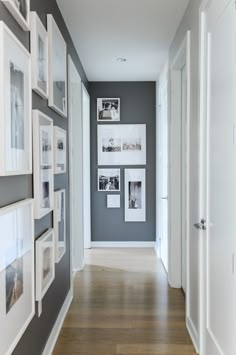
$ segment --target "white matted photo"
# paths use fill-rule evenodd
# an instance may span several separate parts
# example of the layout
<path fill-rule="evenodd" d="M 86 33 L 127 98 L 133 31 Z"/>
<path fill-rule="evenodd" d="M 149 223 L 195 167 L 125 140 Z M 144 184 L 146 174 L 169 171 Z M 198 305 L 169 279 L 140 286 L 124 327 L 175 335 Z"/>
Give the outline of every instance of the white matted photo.
<path fill-rule="evenodd" d="M 97 130 L 98 138 L 97 137 L 98 144 L 98 165 L 146 165 L 146 124 L 128 124 L 122 125 L 118 124 L 116 125 L 98 125 L 98 132 Z"/>
<path fill-rule="evenodd" d="M 120 195 L 107 195 L 107 208 L 120 208 Z"/>
<path fill-rule="evenodd" d="M 146 169 L 125 169 L 125 222 L 146 222 Z"/>
<path fill-rule="evenodd" d="M 105 122 L 103 121 L 115 122 L 120 121 L 120 98 L 98 98 L 97 101 L 97 121 L 98 121 Z"/>
<path fill-rule="evenodd" d="M 49 46 L 49 106 L 62 116 L 67 117 L 67 48 L 66 43 L 52 15 L 47 15 L 48 34 Z"/>
<path fill-rule="evenodd" d="M 30 9 L 30 0 L 1 0 L 8 9 L 12 15 L 24 31 L 29 31 L 30 23 L 29 17 Z"/>
<path fill-rule="evenodd" d="M 39 219 L 41 218 L 53 210 L 53 199 L 54 183 L 53 166 L 54 162 L 53 157 L 53 120 L 41 112 L 37 110 L 33 110 L 33 136 L 34 158 L 34 185 L 35 219 Z"/>
<path fill-rule="evenodd" d="M 0 209 L 0 242 L 1 246 L 0 251 L 0 329 L 4 330 L 4 334 L 1 338 L 0 345 L 0 354 L 11 354 L 33 317 L 35 312 L 34 293 L 34 236 L 33 199 L 28 199 Z"/>
<path fill-rule="evenodd" d="M 3 22 L 0 22 L 0 176 L 13 175 L 32 174 L 32 138 L 31 95 L 31 77 L 30 54 Z"/>
<path fill-rule="evenodd" d="M 120 169 L 98 169 L 98 191 L 108 191 L 113 192 L 111 191 L 117 192 L 115 191 L 120 191 Z"/>
<path fill-rule="evenodd" d="M 35 244 L 36 256 L 36 268 L 35 272 L 36 278 L 36 301 L 41 302 L 44 296 L 51 285 L 55 277 L 55 270 L 54 249 L 55 245 L 54 240 L 54 233 L 53 229 L 49 229 L 49 230 L 36 240 Z"/>
<path fill-rule="evenodd" d="M 66 215 L 65 211 L 66 203 L 66 193 L 65 189 L 60 189 L 62 190 L 55 191 L 54 194 L 54 201 L 53 222 L 55 234 L 55 263 L 59 263 L 66 251 Z"/>
<path fill-rule="evenodd" d="M 67 132 L 59 127 L 55 126 L 54 129 L 54 174 L 59 174 L 66 173 L 66 168 L 67 148 L 66 150 L 67 144 Z"/>
<path fill-rule="evenodd" d="M 39 94 L 42 98 L 47 99 L 48 97 L 48 37 L 47 32 L 36 12 L 30 12 L 30 38 L 31 48 L 32 82 L 32 89 Z"/>

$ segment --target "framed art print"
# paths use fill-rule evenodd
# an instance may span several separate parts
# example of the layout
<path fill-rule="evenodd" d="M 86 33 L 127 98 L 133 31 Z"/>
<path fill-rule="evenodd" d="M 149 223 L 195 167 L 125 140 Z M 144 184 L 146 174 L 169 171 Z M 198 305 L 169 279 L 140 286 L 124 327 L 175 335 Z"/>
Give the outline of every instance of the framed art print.
<path fill-rule="evenodd" d="M 67 132 L 59 127 L 55 126 L 54 129 L 54 174 L 57 174 L 66 173 L 66 169 L 67 149 L 66 150 L 67 143 Z"/>
<path fill-rule="evenodd" d="M 49 42 L 49 106 L 62 116 L 67 117 L 67 48 L 66 43 L 52 15 L 47 15 L 48 34 Z"/>
<path fill-rule="evenodd" d="M 34 290 L 35 286 L 34 281 L 34 236 L 33 199 L 28 199 L 0 209 L 0 241 L 1 245 L 0 252 L 0 327 L 5 333 L 1 336 L 0 347 L 0 354 L 8 355 L 12 354 L 14 349 L 31 321 L 35 313 Z"/>
<path fill-rule="evenodd" d="M 97 101 L 97 121 L 104 122 L 108 121 L 111 122 L 115 122 L 120 121 L 120 99 L 118 98 L 98 98 Z"/>
<path fill-rule="evenodd" d="M 65 189 L 63 189 L 54 192 L 54 201 L 53 222 L 55 234 L 55 262 L 58 263 L 62 258 L 66 251 L 66 216 L 65 212 L 66 200 L 66 193 Z"/>
<path fill-rule="evenodd" d="M 109 209 L 118 208 L 119 210 L 120 206 L 120 195 L 107 195 L 107 208 Z"/>
<path fill-rule="evenodd" d="M 125 124 L 123 125 L 117 124 L 115 125 L 98 125 L 97 137 L 98 147 L 98 165 L 146 165 L 146 124 Z"/>
<path fill-rule="evenodd" d="M 32 74 L 32 89 L 39 94 L 42 98 L 47 99 L 48 97 L 48 37 L 47 32 L 36 12 L 30 12 L 30 30 L 31 52 Z"/>
<path fill-rule="evenodd" d="M 0 22 L 0 176 L 15 175 L 32 174 L 32 139 L 31 96 L 31 77 L 30 54 L 3 22 Z"/>
<path fill-rule="evenodd" d="M 146 169 L 125 169 L 125 222 L 146 222 Z"/>
<path fill-rule="evenodd" d="M 39 219 L 41 218 L 53 210 L 53 196 L 54 186 L 53 163 L 54 163 L 53 156 L 53 120 L 41 112 L 37 110 L 33 110 L 33 136 L 34 158 L 34 185 L 35 207 L 35 219 Z"/>
<path fill-rule="evenodd" d="M 29 31 L 29 22 L 30 4 L 30 0 L 1 0 L 8 9 L 12 15 L 24 31 Z"/>
<path fill-rule="evenodd" d="M 115 192 L 120 191 L 120 169 L 98 169 L 98 191 L 108 191 L 112 192 L 113 191 Z"/>

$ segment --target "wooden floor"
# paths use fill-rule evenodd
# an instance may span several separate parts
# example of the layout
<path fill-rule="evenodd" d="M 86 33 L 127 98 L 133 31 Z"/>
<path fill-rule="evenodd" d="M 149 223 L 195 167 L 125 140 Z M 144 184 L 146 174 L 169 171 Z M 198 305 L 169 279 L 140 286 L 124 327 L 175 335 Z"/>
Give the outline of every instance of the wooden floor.
<path fill-rule="evenodd" d="M 193 355 L 195 352 L 185 326 L 185 312 L 184 297 L 182 291 L 168 288 L 166 275 L 161 263 L 157 260 L 154 250 L 150 249 L 94 249 L 86 252 L 86 264 L 85 271 L 78 274 L 75 279 L 74 288 L 74 300 L 67 316 L 53 355 L 115 355 L 130 355 L 134 354 L 145 355 L 155 354 L 162 355 Z"/>

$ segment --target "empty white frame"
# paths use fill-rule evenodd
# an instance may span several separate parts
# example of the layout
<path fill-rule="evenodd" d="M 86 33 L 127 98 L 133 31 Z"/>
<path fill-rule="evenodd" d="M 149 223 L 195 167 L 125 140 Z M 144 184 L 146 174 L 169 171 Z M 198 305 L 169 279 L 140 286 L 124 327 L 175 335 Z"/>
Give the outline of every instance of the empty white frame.
<path fill-rule="evenodd" d="M 115 125 L 98 125 L 98 165 L 146 165 L 146 124 L 127 124 L 123 125 L 117 124 Z"/>
<path fill-rule="evenodd" d="M 125 169 L 125 222 L 145 222 L 146 220 L 146 169 Z"/>
<path fill-rule="evenodd" d="M 98 191 L 107 191 L 111 192 L 113 191 L 115 192 L 120 191 L 120 169 L 98 169 Z"/>
<path fill-rule="evenodd" d="M 55 271 L 54 248 L 55 247 L 54 240 L 54 233 L 53 229 L 49 229 L 49 230 L 36 240 L 35 246 L 36 254 L 36 268 L 35 272 L 36 278 L 36 301 L 41 302 L 44 296 L 51 285 L 55 277 Z M 40 310 L 39 315 L 42 314 Z"/>
<path fill-rule="evenodd" d="M 0 329 L 4 330 L 4 335 L 1 336 L 0 347 L 0 354 L 5 354 L 10 355 L 25 331 L 33 317 L 35 312 L 34 293 L 34 231 L 33 208 L 33 199 L 28 199 L 0 209 L 0 242 L 1 246 L 0 251 Z"/>
<path fill-rule="evenodd" d="M 1 0 L 8 9 L 12 15 L 24 31 L 29 31 L 29 20 L 30 4 L 30 0 Z"/>
<path fill-rule="evenodd" d="M 30 174 L 32 173 L 32 138 L 31 95 L 31 78 L 30 55 L 29 53 L 3 22 L 0 22 L 0 176 Z"/>
<path fill-rule="evenodd" d="M 104 122 L 104 121 L 115 122 L 120 121 L 120 99 L 118 98 L 98 98 L 97 101 L 97 121 Z"/>
<path fill-rule="evenodd" d="M 47 214 L 52 211 L 53 207 L 54 176 L 53 175 L 53 120 L 41 112 L 37 110 L 33 110 L 33 137 L 34 159 L 34 186 L 35 208 L 35 219 L 39 219 Z"/>
<path fill-rule="evenodd" d="M 47 15 L 48 34 L 49 46 L 49 106 L 62 116 L 67 117 L 67 48 L 66 43 L 52 15 Z"/>
<path fill-rule="evenodd" d="M 30 12 L 30 30 L 31 48 L 32 82 L 32 89 L 38 93 L 42 98 L 47 99 L 48 97 L 48 37 L 47 32 L 36 12 Z"/>
<path fill-rule="evenodd" d="M 65 211 L 66 201 L 66 193 L 65 189 L 63 189 L 54 192 L 54 201 L 53 222 L 55 234 L 55 262 L 58 263 L 62 258 L 66 251 L 66 215 Z"/>
<path fill-rule="evenodd" d="M 107 206 L 108 210 L 110 208 L 120 208 L 120 195 L 107 195 Z"/>
<path fill-rule="evenodd" d="M 57 174 L 66 173 L 66 167 L 67 151 L 66 146 L 67 148 L 67 132 L 59 127 L 55 126 L 54 129 L 54 174 Z"/>

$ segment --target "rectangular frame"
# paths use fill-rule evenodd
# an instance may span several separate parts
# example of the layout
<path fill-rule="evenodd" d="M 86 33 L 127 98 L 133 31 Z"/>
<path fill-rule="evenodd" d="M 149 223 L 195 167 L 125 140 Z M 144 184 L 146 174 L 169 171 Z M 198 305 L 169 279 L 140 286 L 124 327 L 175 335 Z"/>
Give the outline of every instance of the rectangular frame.
<path fill-rule="evenodd" d="M 31 100 L 31 69 L 30 54 L 16 37 L 4 23 L 0 21 L 0 176 L 19 175 L 32 174 L 32 133 Z"/>
<path fill-rule="evenodd" d="M 110 209 L 119 209 L 121 205 L 120 196 L 121 195 L 107 195 L 107 208 Z"/>
<path fill-rule="evenodd" d="M 54 126 L 54 174 L 59 174 L 66 173 L 67 169 L 67 131 L 60 128 L 56 126 Z"/>
<path fill-rule="evenodd" d="M 120 121 L 120 98 L 97 98 L 97 121 L 100 122 L 116 122 Z"/>
<path fill-rule="evenodd" d="M 30 18 L 29 20 L 30 14 L 30 0 L 19 0 L 19 8 L 17 8 L 17 6 L 14 1 L 15 0 L 1 0 L 18 23 L 24 31 L 29 31 L 30 23 Z M 25 18 L 24 16 L 25 14 Z"/>
<path fill-rule="evenodd" d="M 125 124 L 123 125 L 117 124 L 115 125 L 98 125 L 97 131 L 98 157 L 98 165 L 102 166 L 105 165 L 109 166 L 120 165 L 146 165 L 146 124 Z"/>
<path fill-rule="evenodd" d="M 146 222 L 146 169 L 125 169 L 125 222 Z"/>
<path fill-rule="evenodd" d="M 49 47 L 49 106 L 58 113 L 64 117 L 67 117 L 67 46 L 65 41 L 52 15 L 48 14 L 47 17 L 48 39 Z M 57 99 L 57 102 L 54 100 Z"/>
<path fill-rule="evenodd" d="M 66 208 L 66 191 L 65 189 L 61 189 L 54 192 L 54 204 L 53 219 L 53 223 L 55 234 L 55 263 L 59 263 L 66 251 Z"/>
<path fill-rule="evenodd" d="M 39 219 L 49 213 L 53 210 L 54 201 L 53 196 L 54 186 L 53 163 L 54 165 L 53 152 L 53 120 L 41 112 L 37 110 L 33 110 L 33 136 L 34 158 L 34 186 L 35 208 L 35 219 Z"/>
<path fill-rule="evenodd" d="M 27 199 L 0 209 L 0 228 L 1 232 L 0 237 L 1 246 L 0 251 L 0 328 L 4 330 L 4 336 L 1 337 L 0 348 L 0 353 L 8 355 L 11 354 L 27 328 L 35 313 L 35 308 L 34 291 L 35 287 L 34 276 L 34 238 L 33 199 Z"/>
<path fill-rule="evenodd" d="M 97 190 L 100 192 L 119 192 L 120 190 L 121 179 L 120 178 L 120 169 L 110 169 L 106 168 L 108 169 L 98 169 L 97 178 Z M 102 174 L 103 178 L 103 180 L 101 183 L 100 178 Z M 117 178 L 118 176 L 118 187 L 117 184 L 116 178 Z M 101 187 L 104 186 L 104 188 Z"/>

